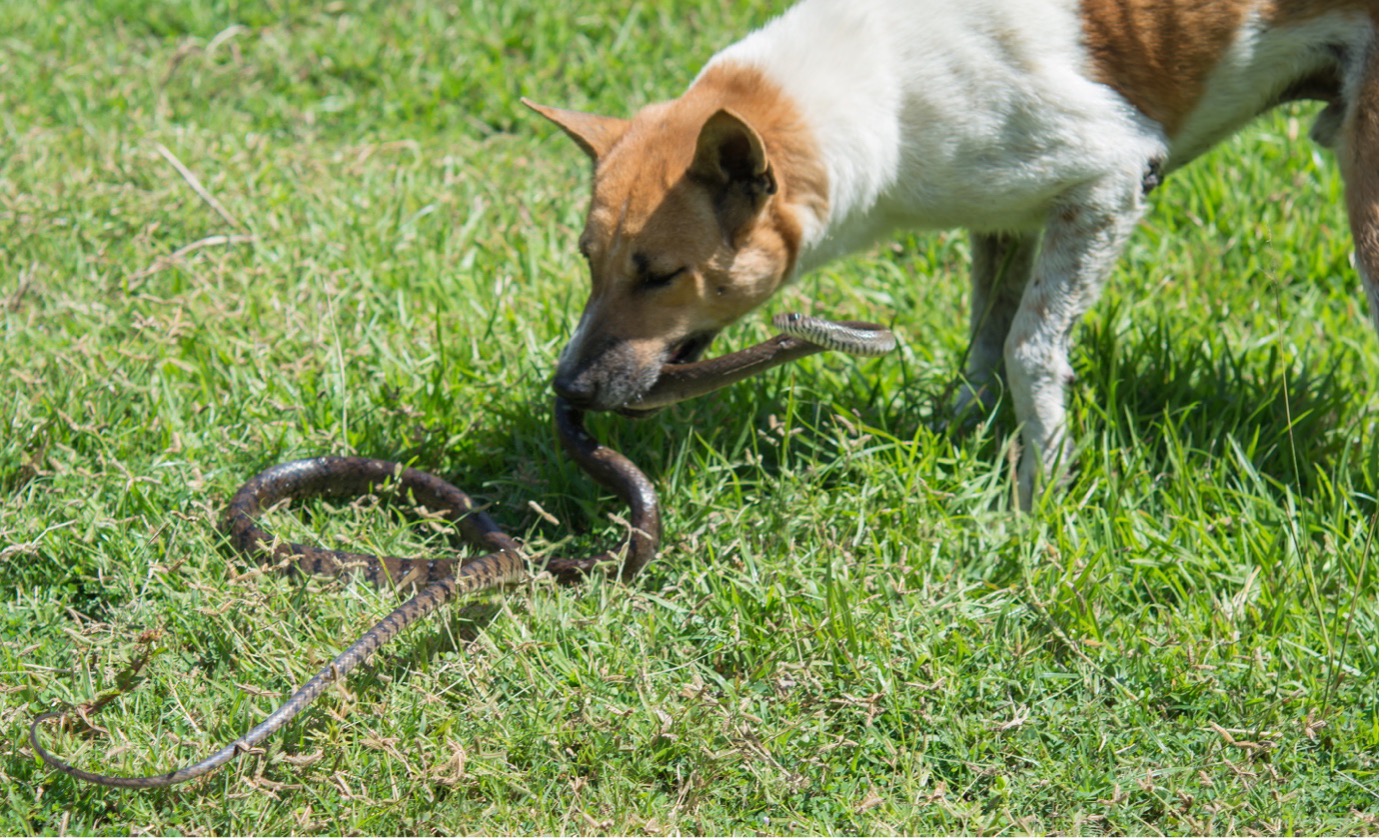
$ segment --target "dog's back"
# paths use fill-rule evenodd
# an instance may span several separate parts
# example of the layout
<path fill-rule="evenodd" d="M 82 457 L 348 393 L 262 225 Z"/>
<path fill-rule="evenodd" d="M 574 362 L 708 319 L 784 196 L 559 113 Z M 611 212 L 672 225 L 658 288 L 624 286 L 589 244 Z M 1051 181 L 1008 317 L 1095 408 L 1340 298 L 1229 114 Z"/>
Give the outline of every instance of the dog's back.
<path fill-rule="evenodd" d="M 801 104 L 830 170 L 830 239 L 805 252 L 802 270 L 867 243 L 895 226 L 1017 231 L 1042 227 L 1052 198 L 1126 160 L 1147 156 L 1165 173 L 1185 164 L 1266 109 L 1292 98 L 1316 98 L 1338 103 L 1340 111 L 1375 79 L 1378 6 L 1357 0 L 1222 0 L 1202 3 L 1159 0 L 855 0 L 805 0 L 762 29 L 719 53 L 708 66 L 754 66 Z M 1318 134 L 1330 146 L 1339 139 L 1374 148 L 1358 124 L 1350 138 Z M 1352 125 L 1369 122 L 1364 112 Z"/>

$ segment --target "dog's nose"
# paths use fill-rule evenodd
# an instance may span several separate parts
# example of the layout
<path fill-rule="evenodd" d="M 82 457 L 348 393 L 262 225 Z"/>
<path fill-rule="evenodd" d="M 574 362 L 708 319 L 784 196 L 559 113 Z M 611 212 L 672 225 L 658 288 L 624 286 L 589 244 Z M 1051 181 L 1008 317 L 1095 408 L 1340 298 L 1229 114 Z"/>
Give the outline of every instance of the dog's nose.
<path fill-rule="evenodd" d="M 552 385 L 555 392 L 573 406 L 578 408 L 589 407 L 593 402 L 596 395 L 596 385 L 589 380 L 560 374 L 554 378 Z"/>

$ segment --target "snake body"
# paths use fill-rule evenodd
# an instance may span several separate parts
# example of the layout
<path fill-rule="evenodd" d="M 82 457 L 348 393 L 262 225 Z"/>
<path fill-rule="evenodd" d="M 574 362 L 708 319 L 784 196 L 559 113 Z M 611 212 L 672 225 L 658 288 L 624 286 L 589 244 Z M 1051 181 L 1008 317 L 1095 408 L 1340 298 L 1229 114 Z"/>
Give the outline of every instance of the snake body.
<path fill-rule="evenodd" d="M 696 363 L 664 366 L 656 383 L 641 399 L 626 407 L 640 410 L 661 407 L 706 394 L 730 384 L 792 361 L 827 350 L 834 350 L 858 356 L 870 357 L 883 355 L 896 348 L 897 340 L 893 332 L 879 324 L 865 322 L 829 320 L 785 312 L 774 317 L 774 324 L 781 332 L 766 341 L 741 351 Z"/>
<path fill-rule="evenodd" d="M 774 317 L 774 323 L 782 332 L 819 347 L 865 357 L 882 356 L 896 349 L 897 341 L 892 332 L 871 323 L 830 321 L 796 313 L 782 313 Z"/>
<path fill-rule="evenodd" d="M 504 585 L 524 578 L 528 561 L 521 547 L 461 490 L 434 475 L 389 461 L 365 458 L 328 456 L 287 462 L 267 469 L 248 481 L 233 497 L 226 511 L 225 528 L 233 546 L 256 562 L 279 562 L 311 575 L 339 575 L 356 568 L 374 585 L 420 583 L 423 589 L 368 630 L 257 725 L 240 738 L 194 764 L 158 775 L 137 777 L 106 775 L 76 768 L 45 749 L 38 739 L 38 725 L 67 713 L 62 709 L 39 715 L 30 724 L 30 741 L 37 754 L 51 767 L 76 778 L 106 786 L 130 788 L 167 787 L 205 775 L 255 747 L 306 708 L 332 683 L 340 680 L 408 626 L 428 616 L 455 597 Z M 442 513 L 466 540 L 487 553 L 465 559 L 384 557 L 277 541 L 256 523 L 257 514 L 283 500 L 323 495 L 358 496 L 390 481 L 411 493 L 418 504 Z M 777 365 L 830 348 L 859 355 L 878 355 L 893 348 L 893 335 L 877 325 L 780 315 L 775 322 L 785 333 L 750 348 L 703 362 L 665 366 L 655 387 L 635 407 L 643 409 L 670 404 L 720 388 Z M 567 454 L 630 507 L 628 536 L 620 549 L 582 558 L 549 557 L 536 564 L 562 581 L 574 580 L 599 567 L 617 568 L 622 579 L 631 579 L 655 556 L 662 532 L 656 488 L 632 461 L 596 441 L 584 428 L 583 413 L 557 397 L 554 410 L 557 433 Z"/>

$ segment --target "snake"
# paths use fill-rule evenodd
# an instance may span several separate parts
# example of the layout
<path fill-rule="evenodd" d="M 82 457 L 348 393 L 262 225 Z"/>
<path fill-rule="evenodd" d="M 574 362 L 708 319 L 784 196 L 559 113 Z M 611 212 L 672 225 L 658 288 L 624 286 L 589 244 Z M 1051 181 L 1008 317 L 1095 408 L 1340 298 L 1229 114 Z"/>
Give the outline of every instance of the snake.
<path fill-rule="evenodd" d="M 565 452 L 595 480 L 617 495 L 629 507 L 629 532 L 620 548 L 581 558 L 533 558 L 463 491 L 437 476 L 391 461 L 360 457 L 328 456 L 297 460 L 270 467 L 247 481 L 229 502 L 222 524 L 232 546 L 254 562 L 278 563 L 304 574 L 339 576 L 356 569 L 373 585 L 421 584 L 417 594 L 376 623 L 243 736 L 193 764 L 153 776 L 119 776 L 87 771 L 66 762 L 42 746 L 37 732 L 44 722 L 67 715 L 65 707 L 36 716 L 30 724 L 30 743 L 46 765 L 69 776 L 103 786 L 141 789 L 166 787 L 196 779 L 249 752 L 307 708 L 326 688 L 342 679 L 405 629 L 459 596 L 496 588 L 525 579 L 531 565 L 566 583 L 603 568 L 627 581 L 634 578 L 657 552 L 662 532 L 659 502 L 652 482 L 630 459 L 598 442 L 584 427 L 584 412 L 557 396 L 554 406 L 555 429 Z M 276 540 L 256 522 L 258 514 L 285 500 L 321 496 L 360 496 L 388 483 L 411 494 L 416 503 L 441 514 L 465 540 L 485 552 L 469 558 L 411 558 L 362 554 Z M 881 356 L 896 347 L 895 335 L 882 325 L 782 313 L 773 320 L 780 333 L 765 342 L 706 361 L 664 365 L 654 386 L 631 408 L 654 409 L 705 394 L 787 362 L 830 349 L 862 356 Z"/>

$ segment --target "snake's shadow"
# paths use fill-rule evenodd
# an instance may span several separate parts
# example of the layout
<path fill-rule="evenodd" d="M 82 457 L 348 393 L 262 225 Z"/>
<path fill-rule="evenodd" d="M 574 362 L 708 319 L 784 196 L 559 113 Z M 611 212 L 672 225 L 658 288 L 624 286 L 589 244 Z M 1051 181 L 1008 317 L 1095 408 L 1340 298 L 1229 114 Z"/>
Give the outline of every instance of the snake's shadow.
<path fill-rule="evenodd" d="M 371 662 L 353 672 L 348 679 L 353 691 L 365 690 L 370 683 L 378 681 L 381 676 L 388 676 L 391 681 L 408 681 L 411 675 L 437 661 L 440 656 L 459 652 L 477 640 L 502 610 L 495 592 L 490 596 L 464 600 L 440 611 L 443 618 L 440 626 L 435 626 L 425 632 L 414 634 L 418 637 L 410 644 L 390 644 L 375 653 Z M 311 718 L 305 713 L 302 725 L 308 724 Z M 423 623 L 438 624 L 437 618 Z M 402 593 L 403 598 L 412 593 Z"/>

